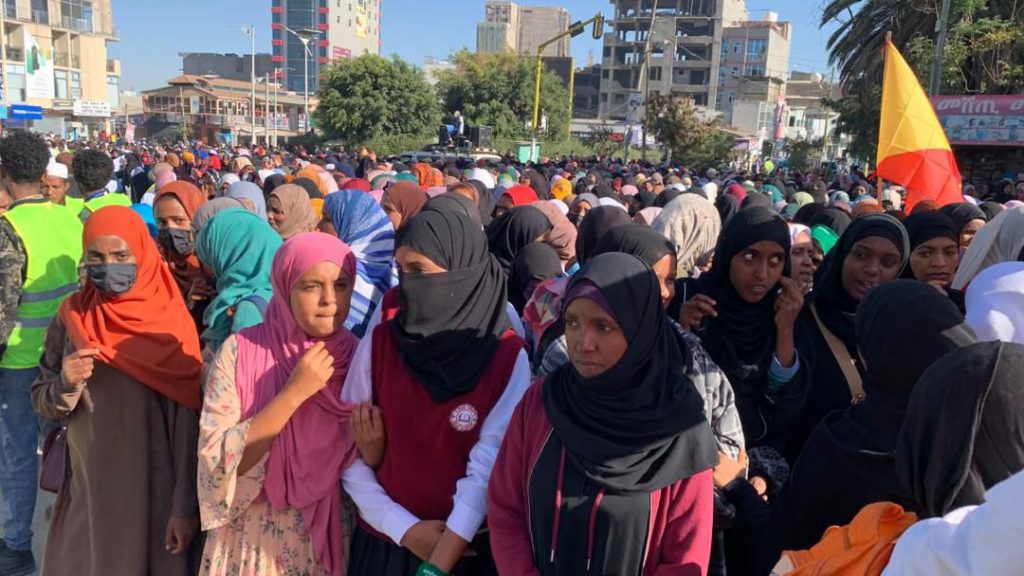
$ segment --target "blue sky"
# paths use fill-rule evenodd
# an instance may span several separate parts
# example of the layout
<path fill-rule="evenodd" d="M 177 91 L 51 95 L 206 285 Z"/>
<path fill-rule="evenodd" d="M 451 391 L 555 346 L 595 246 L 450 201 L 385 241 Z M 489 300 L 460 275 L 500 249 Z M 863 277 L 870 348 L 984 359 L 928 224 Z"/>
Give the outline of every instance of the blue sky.
<path fill-rule="evenodd" d="M 139 90 L 157 87 L 179 73 L 181 62 L 178 52 L 221 52 L 250 53 L 250 40 L 241 30 L 242 25 L 257 25 L 257 51 L 270 52 L 270 0 L 182 0 L 165 9 L 154 10 L 151 0 L 113 0 L 114 19 L 120 34 L 120 42 L 111 45 L 111 56 L 123 60 L 122 88 Z M 475 25 L 483 16 L 483 0 L 446 0 L 427 4 L 426 0 L 384 0 L 382 22 L 384 55 L 396 54 L 419 66 L 426 56 L 443 57 L 463 47 L 475 49 Z M 790 68 L 827 72 L 826 33 L 818 29 L 822 0 L 747 0 L 752 19 L 760 19 L 766 9 L 778 12 L 781 20 L 789 20 L 795 25 Z M 520 0 L 521 5 L 566 6 L 574 20 L 588 19 L 598 11 L 611 14 L 611 3 L 601 0 Z M 600 61 L 601 42 L 592 40 L 588 33 L 573 40 L 572 50 L 579 66 L 585 63 L 589 51 Z"/>

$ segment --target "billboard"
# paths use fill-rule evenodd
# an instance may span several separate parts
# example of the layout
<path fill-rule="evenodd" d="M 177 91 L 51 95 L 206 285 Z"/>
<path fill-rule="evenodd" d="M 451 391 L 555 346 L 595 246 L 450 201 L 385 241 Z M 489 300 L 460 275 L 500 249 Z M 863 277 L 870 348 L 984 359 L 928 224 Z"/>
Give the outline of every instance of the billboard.
<path fill-rule="evenodd" d="M 44 39 L 45 45 L 41 45 L 23 26 L 23 35 L 26 76 L 26 98 L 55 99 L 54 66 L 52 48 L 49 39 Z"/>
<path fill-rule="evenodd" d="M 967 96 L 939 96 L 930 98 L 935 111 L 951 145 L 1004 146 L 1024 146 L 1024 96 L 1016 95 L 969 95 Z"/>
<path fill-rule="evenodd" d="M 360 38 L 367 38 L 369 35 L 370 16 L 366 0 L 356 0 L 355 19 L 355 35 Z"/>

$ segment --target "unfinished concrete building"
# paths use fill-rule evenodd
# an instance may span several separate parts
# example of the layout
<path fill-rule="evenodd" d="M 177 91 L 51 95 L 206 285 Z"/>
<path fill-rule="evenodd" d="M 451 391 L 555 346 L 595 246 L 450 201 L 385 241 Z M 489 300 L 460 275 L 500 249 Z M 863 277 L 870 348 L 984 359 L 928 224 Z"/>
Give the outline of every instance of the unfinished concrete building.
<path fill-rule="evenodd" d="M 721 54 L 723 23 L 747 20 L 745 0 L 613 0 L 613 17 L 609 20 L 612 30 L 604 35 L 599 115 L 602 119 L 633 120 L 644 118 L 643 99 L 648 94 L 673 94 L 691 98 L 697 106 L 712 108 L 716 101 Z"/>

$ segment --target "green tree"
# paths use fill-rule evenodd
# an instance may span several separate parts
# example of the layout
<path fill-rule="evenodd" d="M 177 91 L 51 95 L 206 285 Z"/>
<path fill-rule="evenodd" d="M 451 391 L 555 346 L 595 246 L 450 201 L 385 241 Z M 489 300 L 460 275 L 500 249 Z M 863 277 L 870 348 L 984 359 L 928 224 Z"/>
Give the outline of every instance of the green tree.
<path fill-rule="evenodd" d="M 454 55 L 454 69 L 443 71 L 438 76 L 437 92 L 447 114 L 462 111 L 468 125 L 485 125 L 493 127 L 495 139 L 509 140 L 530 138 L 535 90 L 536 59 L 528 57 L 521 57 L 512 53 L 479 55 L 464 50 Z M 569 114 L 568 107 L 569 101 L 568 90 L 557 75 L 545 68 L 542 77 L 540 112 L 547 120 L 547 130 L 541 135 L 544 140 L 564 141 L 568 131 Z"/>
<path fill-rule="evenodd" d="M 646 123 L 649 131 L 665 146 L 671 151 L 673 160 L 688 166 L 716 166 L 728 161 L 736 144 L 734 138 L 720 130 L 716 121 L 701 119 L 691 99 L 673 95 L 656 94 L 651 96 L 647 105 L 647 114 Z"/>
<path fill-rule="evenodd" d="M 787 164 L 792 170 L 805 171 L 811 169 L 817 164 L 817 160 L 823 148 L 823 141 L 820 139 L 815 140 L 799 139 L 786 139 L 783 143 L 783 150 L 787 155 Z"/>
<path fill-rule="evenodd" d="M 369 53 L 352 59 L 338 59 L 325 69 L 321 77 L 320 102 L 315 112 L 317 122 L 326 135 L 352 143 L 397 136 L 427 136 L 435 133 L 439 122 L 439 107 L 435 94 L 419 70 L 394 55 L 390 60 Z"/>

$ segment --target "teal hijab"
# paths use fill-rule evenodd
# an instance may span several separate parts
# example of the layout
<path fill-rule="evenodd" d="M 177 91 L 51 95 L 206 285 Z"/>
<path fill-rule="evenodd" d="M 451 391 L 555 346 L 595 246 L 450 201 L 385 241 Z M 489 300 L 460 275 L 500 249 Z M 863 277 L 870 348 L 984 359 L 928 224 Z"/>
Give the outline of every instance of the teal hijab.
<path fill-rule="evenodd" d="M 219 213 L 202 228 L 196 240 L 196 254 L 202 263 L 212 270 L 216 279 L 217 294 L 206 310 L 204 316 L 205 329 L 202 334 L 203 341 L 215 351 L 232 334 L 244 328 L 261 323 L 263 319 L 262 311 L 272 295 L 270 275 L 272 259 L 284 241 L 263 218 L 242 208 L 232 208 Z"/>

